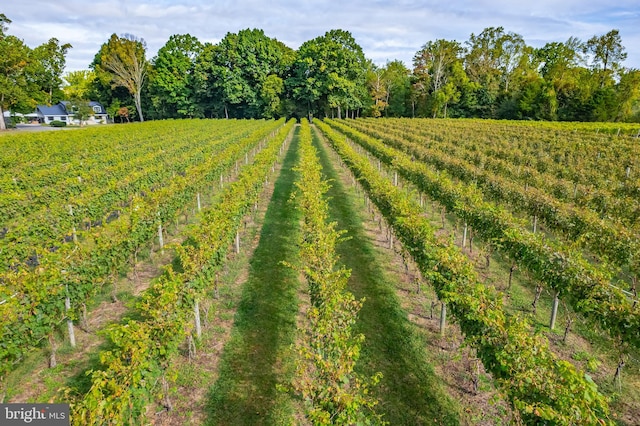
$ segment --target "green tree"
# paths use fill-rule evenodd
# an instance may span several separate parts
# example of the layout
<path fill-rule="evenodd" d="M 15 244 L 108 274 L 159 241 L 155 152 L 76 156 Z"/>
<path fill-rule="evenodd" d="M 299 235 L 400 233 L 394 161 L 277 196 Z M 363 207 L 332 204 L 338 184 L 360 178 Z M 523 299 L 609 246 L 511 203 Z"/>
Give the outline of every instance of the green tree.
<path fill-rule="evenodd" d="M 90 70 L 80 70 L 68 72 L 63 78 L 65 83 L 62 89 L 65 99 L 82 99 L 87 100 L 91 98 L 92 86 L 96 78 L 95 72 Z"/>
<path fill-rule="evenodd" d="M 389 86 L 385 78 L 385 69 L 378 67 L 370 61 L 368 61 L 368 68 L 366 78 L 368 90 L 372 99 L 372 103 L 369 114 L 374 117 L 380 117 L 388 105 L 389 91 Z"/>
<path fill-rule="evenodd" d="M 447 107 L 449 103 L 458 101 L 460 97 L 459 85 L 466 81 L 460 57 L 463 49 L 458 42 L 440 39 L 433 42 L 429 40 L 414 57 L 414 68 L 415 88 L 420 91 L 416 98 L 425 101 L 424 109 L 435 118 L 440 115 L 446 116 Z"/>
<path fill-rule="evenodd" d="M 470 81 L 479 85 L 479 92 L 476 96 L 478 113 L 484 117 L 492 117 L 496 116 L 498 106 L 501 100 L 509 96 L 509 92 L 515 89 L 511 85 L 515 70 L 519 65 L 526 46 L 522 36 L 511 32 L 505 33 L 504 27 L 490 27 L 485 29 L 478 35 L 471 34 L 467 43 L 467 53 L 465 57 L 465 69 Z"/>
<path fill-rule="evenodd" d="M 613 72 L 618 70 L 627 56 L 619 34 L 619 30 L 613 29 L 604 35 L 598 36 L 594 36 L 587 41 L 585 45 L 585 53 L 590 54 L 592 61 L 592 68 L 596 71 L 601 74 L 601 86 L 604 86 L 612 76 Z"/>
<path fill-rule="evenodd" d="M 410 93 L 411 83 L 410 78 L 411 74 L 410 70 L 406 67 L 402 61 L 396 60 L 386 63 L 383 69 L 383 74 L 382 78 L 386 85 L 386 91 L 387 97 L 385 101 L 387 106 L 384 111 L 385 116 L 397 117 L 409 115 L 408 106 L 410 102 Z"/>
<path fill-rule="evenodd" d="M 32 69 L 33 65 L 31 51 L 19 38 L 5 34 L 11 21 L 4 14 L 0 14 L 0 130 L 6 129 L 4 118 L 4 111 L 10 109 L 18 109 L 27 110 L 35 107 L 39 90 L 35 84 Z"/>
<path fill-rule="evenodd" d="M 504 118 L 544 120 L 554 120 L 557 116 L 557 102 L 556 93 L 551 82 L 548 81 L 539 76 L 534 75 L 530 75 L 528 79 L 523 81 L 518 92 L 514 94 L 512 106 L 514 110 L 507 112 L 512 115 L 506 117 L 507 113 L 504 114 Z"/>
<path fill-rule="evenodd" d="M 196 64 L 195 73 L 195 89 L 207 115 L 242 118 L 272 117 L 278 115 L 282 99 L 284 80 L 294 59 L 294 51 L 279 41 L 266 36 L 262 30 L 254 29 L 245 29 L 236 34 L 229 33 L 216 45 L 206 45 Z"/>
<path fill-rule="evenodd" d="M 338 117 L 342 117 L 342 111 L 357 110 L 361 108 L 368 102 L 369 95 L 366 89 L 366 81 L 367 63 L 362 50 L 349 32 L 341 30 L 331 30 L 324 35 L 303 43 L 298 51 L 298 57 L 293 67 L 292 76 L 289 81 L 293 96 L 300 109 L 306 110 L 309 116 L 318 113 L 337 112 Z"/>
<path fill-rule="evenodd" d="M 616 103 L 617 107 L 617 114 L 615 118 L 616 121 L 630 121 L 640 110 L 640 70 L 634 69 L 624 70 L 620 73 L 620 79 L 616 89 L 617 95 Z"/>
<path fill-rule="evenodd" d="M 284 91 L 284 80 L 277 75 L 271 74 L 267 76 L 262 85 L 260 93 L 260 98 L 263 105 L 263 118 L 277 118 L 281 116 L 283 111 L 283 102 L 281 98 Z"/>
<path fill-rule="evenodd" d="M 78 120 L 82 127 L 86 122 L 93 114 L 94 112 L 88 101 L 84 99 L 71 99 L 69 103 L 69 108 L 73 113 L 73 117 Z"/>
<path fill-rule="evenodd" d="M 586 71 L 585 64 L 585 59 L 583 55 L 584 45 L 579 39 L 572 37 L 563 43 L 557 42 L 548 43 L 543 47 L 534 51 L 540 66 L 540 75 L 545 81 L 552 86 L 555 94 L 557 110 L 557 114 L 549 119 L 562 119 L 571 113 L 571 105 L 579 105 L 573 97 L 578 94 L 578 86 Z"/>
<path fill-rule="evenodd" d="M 111 83 L 112 88 L 119 87 L 126 88 L 129 93 L 133 97 L 139 120 L 144 121 L 142 112 L 141 95 L 147 72 L 148 65 L 146 59 L 146 45 L 145 41 L 130 34 L 125 34 L 120 38 L 114 33 L 107 43 L 103 44 L 99 53 L 99 61 L 94 60 L 93 66 L 98 76 L 97 81 L 104 82 L 107 78 Z"/>
<path fill-rule="evenodd" d="M 159 49 L 158 54 L 152 61 L 153 67 L 150 75 L 148 87 L 152 106 L 157 118 L 173 118 L 194 117 L 202 115 L 195 98 L 194 77 L 194 71 L 196 60 L 203 50 L 203 45 L 196 37 L 186 34 L 184 35 L 172 35 L 164 46 Z"/>
<path fill-rule="evenodd" d="M 62 80 L 62 76 L 66 62 L 66 55 L 72 45 L 68 43 L 62 44 L 55 38 L 51 38 L 48 42 L 35 48 L 33 54 L 37 68 L 36 72 L 38 83 L 42 89 L 47 95 L 47 104 L 51 105 L 63 99 L 61 90 Z"/>

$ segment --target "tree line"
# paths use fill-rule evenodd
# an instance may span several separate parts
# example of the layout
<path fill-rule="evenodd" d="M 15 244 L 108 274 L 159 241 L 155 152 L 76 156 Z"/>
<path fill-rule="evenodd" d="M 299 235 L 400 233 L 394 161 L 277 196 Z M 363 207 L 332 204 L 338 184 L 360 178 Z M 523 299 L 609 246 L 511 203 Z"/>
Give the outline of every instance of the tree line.
<path fill-rule="evenodd" d="M 441 39 L 426 42 L 415 55 L 410 68 L 397 59 L 380 67 L 365 57 L 362 49 L 348 31 L 336 29 L 305 42 L 296 51 L 258 29 L 247 29 L 227 34 L 218 44 L 203 43 L 190 34 L 172 35 L 154 58 L 148 58 L 145 40 L 130 34 L 113 35 L 101 47 L 88 69 L 63 74 L 66 53 L 71 46 L 52 39 L 45 45 L 30 50 L 21 40 L 6 34 L 9 19 L 0 14 L 0 77 L 13 84 L 0 84 L 0 108 L 26 111 L 37 103 L 55 103 L 60 100 L 99 100 L 116 121 L 179 118 L 268 118 L 312 116 L 321 117 L 462 117 L 578 121 L 640 121 L 640 71 L 622 66 L 627 56 L 618 29 L 583 41 L 573 37 L 564 42 L 551 42 L 538 49 L 527 45 L 522 36 L 499 27 L 487 28 L 463 42 Z"/>

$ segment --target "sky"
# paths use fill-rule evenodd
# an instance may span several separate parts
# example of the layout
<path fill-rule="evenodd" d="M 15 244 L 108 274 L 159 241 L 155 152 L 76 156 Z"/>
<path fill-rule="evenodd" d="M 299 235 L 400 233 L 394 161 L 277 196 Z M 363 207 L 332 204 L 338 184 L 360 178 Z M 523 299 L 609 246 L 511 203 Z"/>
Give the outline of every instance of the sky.
<path fill-rule="evenodd" d="M 442 38 L 464 43 L 472 33 L 478 34 L 488 27 L 504 27 L 505 31 L 520 34 L 528 45 L 541 48 L 547 42 L 563 42 L 573 36 L 585 41 L 595 35 L 601 35 L 618 28 L 628 56 L 623 66 L 640 69 L 640 0 L 525 0 L 439 0 L 345 0 L 341 1 L 241 0 L 138 0 L 66 0 L 62 1 L 40 0 L 0 0 L 0 11 L 13 21 L 7 32 L 22 39 L 32 48 L 54 37 L 62 43 L 71 43 L 73 47 L 67 55 L 67 71 L 87 69 L 100 47 L 114 33 L 121 35 L 127 33 L 146 39 L 150 60 L 173 34 L 191 34 L 203 42 L 217 43 L 229 32 L 234 33 L 247 28 L 260 28 L 268 36 L 280 40 L 293 49 L 331 29 L 342 29 L 350 32 L 364 51 L 366 57 L 379 65 L 398 58 L 411 68 L 413 56 L 427 42 Z"/>

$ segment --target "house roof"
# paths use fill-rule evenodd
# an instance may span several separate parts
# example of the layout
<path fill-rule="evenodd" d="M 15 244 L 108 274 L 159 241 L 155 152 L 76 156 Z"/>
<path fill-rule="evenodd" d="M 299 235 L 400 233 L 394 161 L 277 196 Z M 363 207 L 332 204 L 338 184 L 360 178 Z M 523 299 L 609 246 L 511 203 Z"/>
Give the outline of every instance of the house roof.
<path fill-rule="evenodd" d="M 93 107 L 97 106 L 101 109 L 100 110 L 99 114 L 106 114 L 106 111 L 104 107 L 100 102 L 94 101 L 90 101 L 89 104 L 89 106 Z"/>
<path fill-rule="evenodd" d="M 56 104 L 49 107 L 50 106 L 39 105 L 37 106 L 37 110 L 41 112 L 43 115 L 50 116 L 60 116 L 64 115 L 64 116 L 68 115 L 68 113 L 64 107 L 64 106 L 60 104 Z"/>
<path fill-rule="evenodd" d="M 37 110 L 43 115 L 50 116 L 73 115 L 72 108 L 72 104 L 68 101 L 62 101 L 57 104 L 52 106 L 38 105 Z M 90 107 L 99 107 L 100 111 L 95 114 L 107 114 L 107 113 L 104 107 L 100 102 L 94 101 L 90 101 L 89 104 Z"/>

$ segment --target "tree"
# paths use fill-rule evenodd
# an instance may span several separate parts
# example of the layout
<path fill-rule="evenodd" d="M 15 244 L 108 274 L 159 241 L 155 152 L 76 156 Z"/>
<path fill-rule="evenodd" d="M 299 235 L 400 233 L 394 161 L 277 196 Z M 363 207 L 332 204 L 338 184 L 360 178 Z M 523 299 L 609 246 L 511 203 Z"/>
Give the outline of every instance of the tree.
<path fill-rule="evenodd" d="M 415 88 L 420 91 L 418 97 L 426 101 L 426 107 L 434 118 L 442 113 L 446 116 L 446 110 L 449 102 L 459 100 L 460 94 L 457 85 L 461 77 L 462 66 L 460 56 L 463 50 L 458 42 L 439 39 L 434 42 L 428 41 L 414 57 L 414 66 Z"/>
<path fill-rule="evenodd" d="M 410 78 L 411 72 L 399 59 L 386 63 L 383 69 L 383 80 L 386 86 L 386 91 L 387 97 L 385 101 L 387 105 L 384 111 L 385 116 L 399 117 L 408 115 L 407 107 L 409 103 L 410 89 L 411 85 Z"/>
<path fill-rule="evenodd" d="M 369 68 L 368 68 L 366 77 L 368 90 L 373 101 L 370 113 L 373 117 L 380 117 L 387 106 L 389 96 L 388 85 L 384 77 L 384 68 L 380 68 L 378 67 L 370 61 L 368 61 Z"/>
<path fill-rule="evenodd" d="M 271 117 L 279 114 L 285 78 L 294 59 L 294 51 L 279 41 L 266 36 L 262 30 L 254 29 L 245 29 L 236 34 L 229 33 L 216 45 L 206 45 L 196 65 L 195 72 L 195 84 L 199 99 L 206 106 L 205 111 L 215 116 L 246 118 Z"/>
<path fill-rule="evenodd" d="M 74 118 L 78 120 L 81 126 L 92 116 L 94 111 L 87 100 L 83 99 L 72 99 L 69 104 L 69 107 L 73 113 Z"/>
<path fill-rule="evenodd" d="M 153 60 L 153 66 L 150 75 L 148 87 L 152 105 L 158 118 L 179 118 L 200 116 L 201 113 L 195 98 L 194 80 L 194 71 L 196 60 L 203 50 L 203 45 L 196 37 L 186 34 L 184 35 L 172 35 L 164 46 L 159 49 L 158 54 Z"/>
<path fill-rule="evenodd" d="M 271 74 L 267 76 L 262 85 L 260 93 L 260 98 L 263 105 L 263 118 L 275 118 L 282 114 L 282 103 L 281 96 L 284 90 L 284 81 L 278 76 L 274 74 Z"/>
<path fill-rule="evenodd" d="M 90 70 L 69 71 L 63 78 L 66 84 L 65 84 L 62 90 L 66 99 L 82 99 L 86 100 L 90 98 L 91 91 L 93 90 L 92 85 L 96 78 L 95 72 Z"/>
<path fill-rule="evenodd" d="M 102 46 L 99 53 L 100 59 L 99 63 L 93 63 L 98 70 L 109 74 L 112 87 L 125 87 L 133 97 L 138 115 L 140 121 L 144 121 L 141 102 L 141 93 L 147 72 L 146 49 L 146 45 L 145 41 L 130 34 L 125 34 L 120 38 L 114 33 L 107 43 Z"/>
<path fill-rule="evenodd" d="M 511 32 L 506 34 L 503 27 L 490 27 L 485 29 L 477 36 L 472 33 L 467 43 L 468 49 L 465 58 L 465 69 L 470 81 L 479 85 L 479 92 L 476 96 L 480 115 L 484 117 L 492 117 L 496 115 L 496 108 L 501 98 L 508 97 L 510 91 L 514 89 L 511 85 L 514 71 L 520 63 L 521 57 L 525 52 L 525 44 L 522 36 Z"/>
<path fill-rule="evenodd" d="M 66 55 L 72 45 L 68 43 L 61 45 L 57 38 L 52 38 L 46 43 L 37 47 L 32 51 L 38 67 L 37 76 L 39 84 L 47 95 L 47 104 L 50 105 L 62 100 L 60 87 L 62 84 L 62 74 L 64 70 L 66 62 Z"/>
<path fill-rule="evenodd" d="M 343 110 L 356 110 L 362 108 L 369 98 L 366 88 L 366 79 L 367 63 L 362 50 L 349 32 L 341 30 L 331 30 L 324 35 L 303 43 L 298 52 L 298 56 L 289 82 L 294 98 L 302 109 L 306 109 L 309 115 L 318 112 L 337 111 L 337 115 L 341 118 Z"/>
<path fill-rule="evenodd" d="M 4 110 L 12 109 L 15 107 L 26 109 L 35 107 L 36 102 L 34 98 L 34 93 L 38 91 L 33 82 L 31 50 L 18 38 L 14 36 L 5 34 L 11 21 L 4 14 L 0 14 L 0 130 L 6 130 L 6 125 L 4 119 Z"/>
<path fill-rule="evenodd" d="M 626 59 L 627 55 L 619 34 L 619 30 L 613 29 L 606 34 L 601 36 L 594 36 L 587 41 L 585 47 L 585 52 L 592 55 L 592 68 L 596 70 L 602 70 L 603 74 L 607 74 L 607 71 L 616 70 L 620 68 L 620 64 Z"/>
<path fill-rule="evenodd" d="M 631 120 L 634 114 L 638 114 L 640 107 L 640 70 L 634 69 L 624 70 L 620 73 L 620 80 L 616 89 L 617 96 L 616 103 L 618 112 L 615 118 L 616 121 L 626 121 Z"/>

